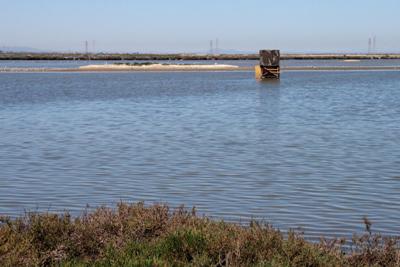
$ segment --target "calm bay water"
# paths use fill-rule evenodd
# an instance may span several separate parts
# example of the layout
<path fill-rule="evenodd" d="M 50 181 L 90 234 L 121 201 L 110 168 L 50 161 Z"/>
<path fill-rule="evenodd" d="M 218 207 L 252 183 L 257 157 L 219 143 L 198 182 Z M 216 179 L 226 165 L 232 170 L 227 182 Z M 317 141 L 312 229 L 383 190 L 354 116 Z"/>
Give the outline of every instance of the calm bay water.
<path fill-rule="evenodd" d="M 280 82 L 255 82 L 252 72 L 167 73 L 0 73 L 0 213 L 13 216 L 21 214 L 26 210 L 68 210 L 78 215 L 85 206 L 113 205 L 119 201 L 167 202 L 173 206 L 181 205 L 196 206 L 200 213 L 235 221 L 246 221 L 250 218 L 263 219 L 282 229 L 301 227 L 308 236 L 331 235 L 348 236 L 363 229 L 362 216 L 368 216 L 374 224 L 374 229 L 385 234 L 398 234 L 400 229 L 400 72 L 285 72 Z"/>
<path fill-rule="evenodd" d="M 150 61 L 106 61 L 98 60 L 94 61 L 84 60 L 67 60 L 63 61 L 53 60 L 4 60 L 0 62 L 0 72 L 2 68 L 76 68 L 82 66 L 96 64 L 94 65 L 109 64 L 125 62 L 131 63 L 136 62 L 148 62 Z M 354 67 L 389 66 L 400 66 L 400 60 L 396 59 L 391 59 L 389 60 L 362 60 L 358 61 L 330 60 L 282 60 L 281 63 L 282 67 L 291 67 L 312 66 L 316 67 L 327 66 L 341 66 Z M 243 67 L 252 67 L 258 64 L 259 60 L 210 60 L 178 61 L 174 60 L 168 61 L 159 61 L 155 60 L 149 62 L 167 63 L 172 64 L 226 64 L 235 65 Z"/>

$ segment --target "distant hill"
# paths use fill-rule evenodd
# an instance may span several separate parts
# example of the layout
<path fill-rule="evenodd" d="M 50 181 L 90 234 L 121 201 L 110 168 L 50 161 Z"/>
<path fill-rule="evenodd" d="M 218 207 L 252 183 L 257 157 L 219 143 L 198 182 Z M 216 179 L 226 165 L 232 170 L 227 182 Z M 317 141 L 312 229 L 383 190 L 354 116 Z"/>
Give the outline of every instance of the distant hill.
<path fill-rule="evenodd" d="M 244 50 L 226 49 L 219 49 L 212 52 L 215 54 L 223 54 L 227 55 L 232 54 L 255 54 L 259 52 L 257 51 L 248 50 Z M 209 51 L 198 51 L 200 52 L 195 52 L 195 54 L 207 54 L 211 52 Z"/>
<path fill-rule="evenodd" d="M 216 52 L 220 54 L 255 54 L 259 52 L 257 51 L 247 50 L 243 50 L 227 49 L 218 49 Z"/>
<path fill-rule="evenodd" d="M 0 46 L 0 51 L 5 52 L 33 52 L 31 53 L 45 52 L 45 51 L 38 49 L 30 47 L 21 47 L 15 46 L 17 47 L 9 46 Z"/>

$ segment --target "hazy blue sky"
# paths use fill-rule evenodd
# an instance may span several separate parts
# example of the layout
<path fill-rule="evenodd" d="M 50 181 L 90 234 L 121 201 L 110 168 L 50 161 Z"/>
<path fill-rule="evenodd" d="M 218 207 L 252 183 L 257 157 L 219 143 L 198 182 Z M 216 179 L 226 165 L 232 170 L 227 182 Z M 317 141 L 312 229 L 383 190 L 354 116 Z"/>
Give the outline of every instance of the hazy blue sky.
<path fill-rule="evenodd" d="M 145 1 L 127 0 L 0 0 L 0 46 L 27 46 L 45 50 L 80 51 L 84 50 L 84 41 L 89 40 L 91 45 L 94 39 L 97 51 L 114 51 L 143 52 L 206 51 L 209 46 L 209 39 L 219 38 L 220 48 L 251 51 L 261 48 L 278 48 L 288 52 L 301 51 L 364 52 L 368 49 L 368 38 L 376 34 L 377 48 L 381 51 L 400 51 L 400 0 L 273 0 L 149 0 Z"/>

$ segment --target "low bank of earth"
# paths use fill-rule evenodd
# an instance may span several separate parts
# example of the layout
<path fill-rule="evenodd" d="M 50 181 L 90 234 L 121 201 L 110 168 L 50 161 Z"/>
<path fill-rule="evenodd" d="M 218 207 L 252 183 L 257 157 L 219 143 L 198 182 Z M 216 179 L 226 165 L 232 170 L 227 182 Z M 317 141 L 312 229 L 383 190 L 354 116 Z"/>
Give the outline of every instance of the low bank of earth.
<path fill-rule="evenodd" d="M 139 63 L 117 63 L 111 64 L 89 65 L 72 68 L 52 68 L 44 67 L 46 68 L 28 67 L 6 67 L 0 68 L 0 73 L 25 73 L 48 72 L 127 72 L 131 71 L 136 72 L 184 72 L 188 71 L 191 72 L 236 71 L 254 71 L 254 67 L 243 67 L 235 65 L 217 64 L 172 64 L 162 63 L 143 62 Z M 400 66 L 289 66 L 280 68 L 282 72 L 291 71 L 400 71 Z"/>
<path fill-rule="evenodd" d="M 79 67 L 79 70 L 87 71 L 106 70 L 118 70 L 144 71 L 149 70 L 147 71 L 155 70 L 176 71 L 193 70 L 197 71 L 206 70 L 235 70 L 240 68 L 235 65 L 230 65 L 216 64 L 212 65 L 190 64 L 171 64 L 149 63 L 122 63 L 120 64 L 98 65 L 91 65 L 83 66 Z"/>
<path fill-rule="evenodd" d="M 182 208 L 172 210 L 166 205 L 158 205 L 146 206 L 142 203 L 134 204 L 120 203 L 115 209 L 99 208 L 91 212 L 84 212 L 81 216 L 73 218 L 69 214 L 29 213 L 22 217 L 13 219 L 1 216 L 0 225 L 0 266 L 400 266 L 399 239 L 383 237 L 372 233 L 370 222 L 365 218 L 366 233 L 361 236 L 353 236 L 351 247 L 343 245 L 347 242 L 342 239 L 328 241 L 323 239 L 318 243 L 307 242 L 301 235 L 294 232 L 285 235 L 271 226 L 252 221 L 247 227 L 197 216 L 195 211 Z"/>

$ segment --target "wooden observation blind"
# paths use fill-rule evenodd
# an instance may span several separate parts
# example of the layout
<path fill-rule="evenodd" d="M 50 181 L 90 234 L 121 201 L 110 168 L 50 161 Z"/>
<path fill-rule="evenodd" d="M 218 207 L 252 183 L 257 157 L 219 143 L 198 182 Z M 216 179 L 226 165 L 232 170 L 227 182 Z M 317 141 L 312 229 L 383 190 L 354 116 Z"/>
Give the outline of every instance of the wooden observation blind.
<path fill-rule="evenodd" d="M 280 77 L 280 51 L 278 50 L 260 50 L 260 64 L 257 66 L 255 68 L 256 79 L 279 79 Z"/>

